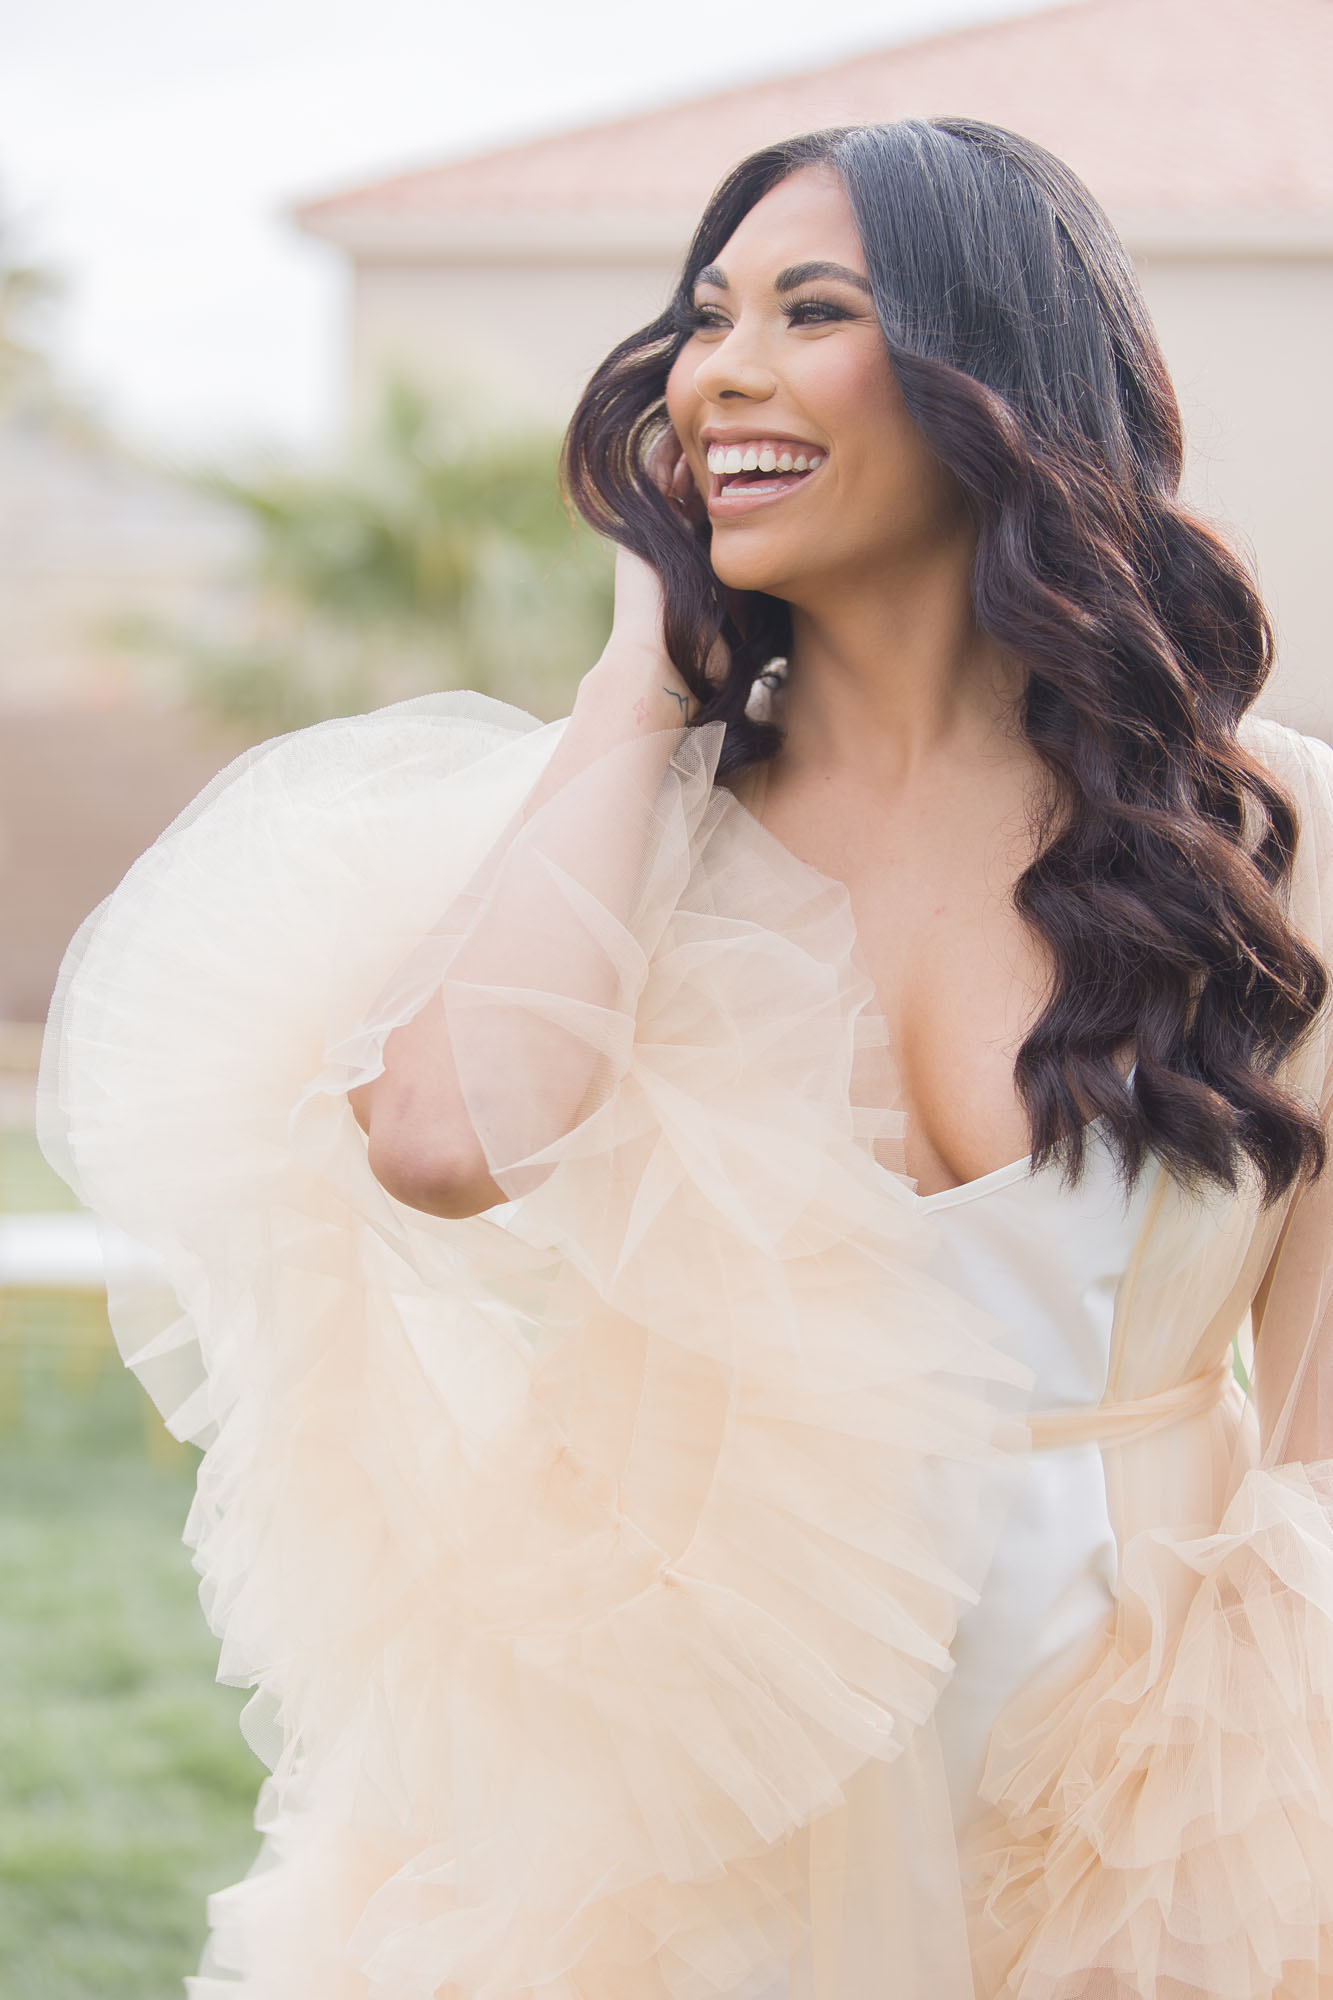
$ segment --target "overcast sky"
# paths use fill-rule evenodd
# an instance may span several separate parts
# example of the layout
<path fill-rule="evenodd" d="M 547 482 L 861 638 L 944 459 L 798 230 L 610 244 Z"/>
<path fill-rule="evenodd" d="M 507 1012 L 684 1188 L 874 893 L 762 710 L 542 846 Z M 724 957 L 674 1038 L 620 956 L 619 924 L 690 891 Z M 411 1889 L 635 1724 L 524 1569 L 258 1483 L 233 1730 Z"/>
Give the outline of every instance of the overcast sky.
<path fill-rule="evenodd" d="M 23 249 L 62 274 L 67 290 L 54 326 L 63 368 L 93 405 L 135 441 L 180 458 L 273 445 L 297 452 L 317 449 L 335 434 L 343 329 L 343 270 L 337 253 L 302 236 L 283 216 L 290 202 L 413 165 L 838 57 L 918 33 L 1031 9 L 1050 0 L 677 0 L 659 7 L 636 0 L 220 0 L 0 0 L 0 215 L 17 224 Z"/>

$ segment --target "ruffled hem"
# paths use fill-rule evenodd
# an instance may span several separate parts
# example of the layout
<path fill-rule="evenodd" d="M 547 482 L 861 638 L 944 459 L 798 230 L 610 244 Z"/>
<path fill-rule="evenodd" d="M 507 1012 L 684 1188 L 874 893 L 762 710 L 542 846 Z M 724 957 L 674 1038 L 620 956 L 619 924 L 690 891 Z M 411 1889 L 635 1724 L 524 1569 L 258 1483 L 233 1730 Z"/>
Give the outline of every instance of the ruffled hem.
<path fill-rule="evenodd" d="M 973 1893 L 980 1992 L 1010 2000 L 1125 2000 L 1314 2000 L 1333 1991 L 1333 1462 L 1248 1472 L 1215 1534 L 1189 1542 L 1146 1532 L 1124 1551 L 1122 1605 L 1143 1622 L 1147 1642 L 1130 1657 L 1119 1644 L 1076 1664 L 1063 1701 L 1039 1686 L 1022 1694 L 997 1722 L 982 1789 L 991 1807 L 973 1829 L 965 1858 Z M 1182 1592 L 1189 1603 L 1173 1644 Z"/>
<path fill-rule="evenodd" d="M 113 1295 L 116 1335 L 176 1430 L 207 1445 L 187 1529 L 226 1680 L 255 1687 L 246 1733 L 270 1764 L 257 1871 L 210 1904 L 213 1937 L 196 1998 L 639 2000 L 739 1995 L 791 1958 L 809 1924 L 799 1842 L 869 1759 L 892 1760 L 934 1706 L 959 1603 L 974 1599 L 993 1525 L 978 1519 L 978 1483 L 1023 1436 L 1012 1414 L 1024 1385 L 988 1320 L 926 1274 L 927 1240 L 874 1158 L 899 1123 L 883 1090 L 885 1046 L 842 889 L 790 858 L 713 779 L 721 727 L 685 733 L 654 807 L 655 844 L 622 961 L 641 970 L 626 1033 L 601 1023 L 618 1069 L 587 1118 L 545 1152 L 522 1197 L 487 1216 L 442 1222 L 393 1201 L 371 1176 L 345 1089 L 373 1069 L 394 1014 L 380 996 L 523 804 L 562 730 L 473 695 L 436 696 L 281 739 L 231 766 L 143 859 L 74 943 L 53 1011 L 41 1084 L 43 1148 L 92 1207 L 158 1252 L 167 1284 Z"/>

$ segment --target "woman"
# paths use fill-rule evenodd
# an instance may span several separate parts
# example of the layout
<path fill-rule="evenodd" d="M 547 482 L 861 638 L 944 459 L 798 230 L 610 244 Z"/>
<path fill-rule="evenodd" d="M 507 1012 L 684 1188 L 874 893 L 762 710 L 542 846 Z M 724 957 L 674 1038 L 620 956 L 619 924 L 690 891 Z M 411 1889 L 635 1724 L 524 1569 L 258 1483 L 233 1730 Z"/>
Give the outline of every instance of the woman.
<path fill-rule="evenodd" d="M 1323 958 L 1333 840 L 1333 751 L 1247 713 L 1270 665 L 1264 613 L 1239 562 L 1178 506 L 1179 417 L 1130 268 L 1100 210 L 1058 161 L 998 128 L 948 118 L 809 135 L 743 161 L 708 205 L 669 312 L 607 358 L 573 417 L 565 467 L 576 504 L 619 544 L 614 631 L 566 719 L 550 726 L 472 694 L 432 696 L 269 743 L 222 773 L 83 930 L 63 972 L 41 1079 L 43 1147 L 89 1203 L 157 1249 L 166 1284 L 112 1300 L 119 1339 L 178 1431 L 208 1444 L 189 1526 L 226 1679 L 255 1685 L 246 1731 L 268 1762 L 256 1872 L 212 1902 L 213 1938 L 195 1996 L 583 1995 L 585 2000 L 1314 1995 L 1333 1984 L 1333 1414 L 1321 1393 L 1333 1178 L 1323 1172 L 1332 1071 Z M 1255 1407 L 1231 1369 L 1252 1323 Z"/>

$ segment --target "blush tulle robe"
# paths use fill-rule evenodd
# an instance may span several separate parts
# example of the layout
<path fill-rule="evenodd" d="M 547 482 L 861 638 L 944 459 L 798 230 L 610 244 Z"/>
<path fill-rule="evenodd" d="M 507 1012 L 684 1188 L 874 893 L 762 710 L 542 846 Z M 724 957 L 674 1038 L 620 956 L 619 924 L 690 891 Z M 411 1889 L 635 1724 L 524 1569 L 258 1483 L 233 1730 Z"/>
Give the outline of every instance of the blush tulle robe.
<path fill-rule="evenodd" d="M 443 693 L 277 738 L 227 768 L 142 858 L 70 946 L 45 1041 L 38 1109 L 43 1150 L 121 1244 L 127 1232 L 149 1261 L 112 1259 L 111 1312 L 122 1350 L 176 1433 L 205 1447 L 187 1529 L 225 1681 L 253 1687 L 242 1726 L 265 1763 L 255 1868 L 215 1897 L 194 2000 L 1078 2000 L 1310 2000 L 1333 1992 L 1333 1398 L 1327 1385 L 1333 1174 L 1265 1210 L 1255 1185 L 1193 1198 L 1155 1161 L 1115 1300 L 1104 1397 L 1092 1406 L 1038 1409 L 1003 1322 L 932 1267 L 926 1212 L 904 1170 L 895 1069 L 844 887 L 788 853 L 736 789 L 714 782 L 722 725 L 671 730 L 585 755 L 553 724 L 473 693 Z M 1117 1557 L 1111 1611 L 1003 1703 L 965 1830 L 951 1811 L 937 1714 L 960 1618 L 978 1600 L 1005 1530 L 1005 1483 L 1035 1450 L 1097 1444 Z M 392 1199 L 373 1178 L 346 1091 L 377 1073 L 385 1035 L 424 1006 L 442 1007 L 465 1100 L 505 1203 L 467 1220 L 439 1220 Z M 1290 912 L 1317 950 L 1333 947 L 1333 750 L 1276 724 L 1247 718 L 1241 735 L 1288 789 L 1302 821 Z M 1333 1046 L 1324 1015 L 1284 1077 L 1328 1114 Z M 1252 1400 L 1230 1367 L 1254 1328 Z"/>

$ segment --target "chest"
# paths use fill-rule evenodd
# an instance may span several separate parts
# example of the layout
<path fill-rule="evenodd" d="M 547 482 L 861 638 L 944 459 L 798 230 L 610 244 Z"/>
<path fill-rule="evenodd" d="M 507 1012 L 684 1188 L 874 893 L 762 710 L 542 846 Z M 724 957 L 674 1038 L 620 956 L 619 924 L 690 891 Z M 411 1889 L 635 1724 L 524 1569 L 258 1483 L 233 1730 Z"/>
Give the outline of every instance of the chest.
<path fill-rule="evenodd" d="M 900 1100 L 906 1115 L 906 1165 L 923 1194 L 969 1182 L 1024 1156 L 1031 1150 L 1026 1116 L 1013 1084 L 1014 1056 L 1050 990 L 1049 949 L 1016 909 L 1013 890 L 1036 848 L 1031 796 L 1021 773 L 1008 769 L 917 789 L 893 800 L 854 785 L 764 785 L 759 806 L 764 826 L 801 859 L 846 886 L 856 924 L 859 952 L 886 1021 L 897 1064 Z"/>

